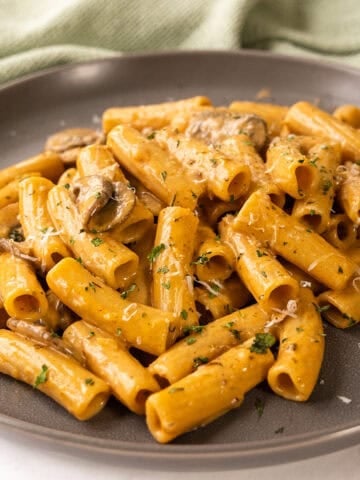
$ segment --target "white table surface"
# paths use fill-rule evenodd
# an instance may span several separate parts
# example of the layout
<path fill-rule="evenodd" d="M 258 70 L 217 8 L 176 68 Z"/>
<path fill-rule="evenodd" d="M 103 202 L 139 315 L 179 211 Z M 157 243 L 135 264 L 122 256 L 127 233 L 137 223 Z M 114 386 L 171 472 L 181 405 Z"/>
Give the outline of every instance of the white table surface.
<path fill-rule="evenodd" d="M 118 462 L 107 462 L 94 458 L 89 454 L 88 458 L 77 455 L 77 451 L 57 451 L 52 444 L 44 449 L 44 444 L 36 440 L 28 438 L 17 432 L 2 431 L 0 426 L 0 480 L 43 480 L 90 480 L 94 479 L 109 480 L 132 480 L 144 478 L 150 480 L 176 480 L 180 479 L 193 480 L 258 480 L 262 478 L 281 480 L 317 480 L 321 479 L 332 480 L 360 480 L 360 445 L 320 457 L 293 463 L 268 467 L 231 471 L 193 472 L 171 472 L 142 470 L 124 467 Z"/>

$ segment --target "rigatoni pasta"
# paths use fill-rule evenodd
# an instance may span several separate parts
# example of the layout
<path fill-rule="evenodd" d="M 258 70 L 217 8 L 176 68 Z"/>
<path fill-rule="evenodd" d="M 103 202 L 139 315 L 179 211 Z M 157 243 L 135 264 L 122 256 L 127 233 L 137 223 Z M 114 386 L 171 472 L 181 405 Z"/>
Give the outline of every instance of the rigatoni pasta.
<path fill-rule="evenodd" d="M 360 143 L 357 106 L 347 105 L 330 114 L 307 102 L 287 106 L 241 101 L 214 108 L 208 98 L 201 96 L 159 104 L 108 108 L 103 115 L 103 134 L 86 129 L 59 132 L 46 141 L 47 151 L 0 171 L 0 372 L 28 383 L 54 399 L 76 418 L 85 421 L 100 411 L 111 394 L 133 413 L 146 416 L 147 427 L 157 442 L 165 443 L 240 406 L 246 393 L 265 379 L 275 394 L 300 403 L 309 399 L 316 385 L 322 363 L 326 338 L 322 320 L 342 330 L 360 323 L 359 173 Z"/>

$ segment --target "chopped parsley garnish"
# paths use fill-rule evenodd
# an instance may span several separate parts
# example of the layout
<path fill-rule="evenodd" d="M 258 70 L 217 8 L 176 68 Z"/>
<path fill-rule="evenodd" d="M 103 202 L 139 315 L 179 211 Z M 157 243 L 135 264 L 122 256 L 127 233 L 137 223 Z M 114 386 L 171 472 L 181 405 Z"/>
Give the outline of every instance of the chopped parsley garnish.
<path fill-rule="evenodd" d="M 96 237 L 91 240 L 91 243 L 96 247 L 100 246 L 104 241 L 101 238 L 97 237 Z"/>
<path fill-rule="evenodd" d="M 166 281 L 168 282 L 163 282 L 161 285 L 162 287 L 168 290 L 171 288 L 171 284 L 170 281 Z"/>
<path fill-rule="evenodd" d="M 184 308 L 180 313 L 181 318 L 185 320 L 188 318 L 188 313 Z"/>
<path fill-rule="evenodd" d="M 87 385 L 91 385 L 91 386 L 95 384 L 95 381 L 91 378 L 86 378 L 85 380 L 85 384 Z"/>
<path fill-rule="evenodd" d="M 209 251 L 207 252 L 205 252 L 199 256 L 198 256 L 196 260 L 191 263 L 194 265 L 204 265 L 209 262 L 210 258 L 209 260 L 208 254 L 209 255 L 213 252 Z"/>
<path fill-rule="evenodd" d="M 122 330 L 119 326 L 116 330 L 116 336 L 121 336 L 122 334 Z"/>
<path fill-rule="evenodd" d="M 165 183 L 167 176 L 167 171 L 162 171 L 161 174 L 162 179 Z"/>
<path fill-rule="evenodd" d="M 89 282 L 88 286 L 85 287 L 85 291 L 89 291 L 89 289 L 93 290 L 95 293 L 96 289 L 96 284 L 93 282 Z"/>
<path fill-rule="evenodd" d="M 275 337 L 272 334 L 268 333 L 257 333 L 253 342 L 253 343 L 250 348 L 250 351 L 255 353 L 264 354 L 267 352 L 267 349 L 274 345 L 276 341 Z"/>
<path fill-rule="evenodd" d="M 128 297 L 129 293 L 133 292 L 136 288 L 137 287 L 136 283 L 134 283 L 130 285 L 128 289 L 125 290 L 120 294 L 123 299 L 126 299 Z"/>
<path fill-rule="evenodd" d="M 211 158 L 210 160 L 213 165 L 216 166 L 217 164 L 217 160 L 215 158 Z"/>
<path fill-rule="evenodd" d="M 209 288 L 213 291 L 208 290 L 208 294 L 209 298 L 214 298 L 219 295 L 220 289 L 221 288 L 218 284 L 211 282 L 208 283 Z"/>
<path fill-rule="evenodd" d="M 64 185 L 65 190 L 66 189 L 70 189 L 70 185 L 71 184 L 67 183 L 65 184 Z"/>
<path fill-rule="evenodd" d="M 150 140 L 155 138 L 156 132 L 154 131 L 148 135 L 147 138 L 148 139 Z"/>
<path fill-rule="evenodd" d="M 196 369 L 200 366 L 205 364 L 208 363 L 209 360 L 208 357 L 200 356 L 193 359 L 193 368 Z"/>
<path fill-rule="evenodd" d="M 45 383 L 47 380 L 48 370 L 48 366 L 44 364 L 43 364 L 40 372 L 36 378 L 35 380 L 34 387 L 36 388 L 41 384 Z"/>
<path fill-rule="evenodd" d="M 164 274 L 169 272 L 169 268 L 167 266 L 164 266 L 160 267 L 157 271 L 157 273 L 164 273 Z"/>
<path fill-rule="evenodd" d="M 331 181 L 329 180 L 325 180 L 322 184 L 322 191 L 323 195 L 326 195 L 330 189 L 333 185 Z"/>
<path fill-rule="evenodd" d="M 166 247 L 164 243 L 161 243 L 160 245 L 154 246 L 150 253 L 147 255 L 147 259 L 151 262 L 154 262 L 156 258 L 160 255 L 161 252 L 165 250 Z"/>
<path fill-rule="evenodd" d="M 183 330 L 183 332 L 185 335 L 191 333 L 200 333 L 204 330 L 205 326 L 203 325 L 193 325 L 189 326 L 186 326 Z"/>
<path fill-rule="evenodd" d="M 260 257 L 267 256 L 267 253 L 264 252 L 258 249 L 256 251 L 257 256 Z"/>
<path fill-rule="evenodd" d="M 225 324 L 224 327 L 229 329 L 229 332 L 238 340 L 240 340 L 240 331 L 236 329 L 233 328 L 234 322 L 230 321 Z"/>
<path fill-rule="evenodd" d="M 261 418 L 262 414 L 263 415 L 265 404 L 264 400 L 258 397 L 255 400 L 255 401 L 254 405 L 258 415 L 258 418 Z"/>
<path fill-rule="evenodd" d="M 19 229 L 15 228 L 14 229 L 13 228 L 9 234 L 9 239 L 11 239 L 15 242 L 21 242 L 25 240 L 25 239 L 22 233 Z"/>
<path fill-rule="evenodd" d="M 193 337 L 189 337 L 187 338 L 186 339 L 186 343 L 189 345 L 191 345 L 195 343 L 196 341 L 197 340 Z"/>
<path fill-rule="evenodd" d="M 330 309 L 331 305 L 329 304 L 321 306 L 314 303 L 315 304 L 313 304 L 315 308 L 318 313 L 322 313 L 325 312 Z"/>

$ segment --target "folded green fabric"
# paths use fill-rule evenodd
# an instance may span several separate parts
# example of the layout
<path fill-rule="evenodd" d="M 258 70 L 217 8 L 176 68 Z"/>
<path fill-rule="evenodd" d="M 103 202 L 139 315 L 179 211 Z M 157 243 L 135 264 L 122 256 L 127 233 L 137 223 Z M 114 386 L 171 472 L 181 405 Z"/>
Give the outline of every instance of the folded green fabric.
<path fill-rule="evenodd" d="M 126 52 L 178 49 L 228 49 L 251 48 L 264 49 L 296 55 L 314 55 L 347 62 L 360 66 L 360 2 L 356 0 L 150 0 L 0 0 L 0 82 L 14 79 L 25 74 L 56 65 L 104 57 Z"/>

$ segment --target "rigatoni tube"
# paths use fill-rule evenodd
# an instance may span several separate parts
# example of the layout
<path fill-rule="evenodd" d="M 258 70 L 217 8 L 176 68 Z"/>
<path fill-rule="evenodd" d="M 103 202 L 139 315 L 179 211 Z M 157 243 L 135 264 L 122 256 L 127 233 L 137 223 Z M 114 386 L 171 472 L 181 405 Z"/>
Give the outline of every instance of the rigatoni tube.
<path fill-rule="evenodd" d="M 145 368 L 128 351 L 125 344 L 121 340 L 121 332 L 119 332 L 118 338 L 107 333 L 98 328 L 86 323 L 81 320 L 70 325 L 65 331 L 63 335 L 64 340 L 68 342 L 77 353 L 84 356 L 86 360 L 86 366 L 99 377 L 109 384 L 115 397 L 132 411 L 140 415 L 145 414 L 145 400 L 151 394 L 157 392 L 160 388 L 151 373 Z"/>
<path fill-rule="evenodd" d="M 156 440 L 161 443 L 167 443 L 180 435 L 197 427 L 205 425 L 229 411 L 240 406 L 246 393 L 266 378 L 267 372 L 274 360 L 273 355 L 269 349 L 261 353 L 252 352 L 252 339 L 247 344 L 232 348 L 214 361 L 199 367 L 196 371 L 163 390 L 150 396 L 146 403 L 146 419 L 149 430 Z"/>
<path fill-rule="evenodd" d="M 0 371 L 15 378 L 31 385 L 50 397 L 66 409 L 79 420 L 86 420 L 94 416 L 105 406 L 110 394 L 110 390 L 107 384 L 87 370 L 74 360 L 69 357 L 50 348 L 36 344 L 22 336 L 7 330 L 0 330 Z"/>
<path fill-rule="evenodd" d="M 71 258 L 67 258 L 62 260 L 51 269 L 46 277 L 49 287 L 58 296 L 60 300 L 82 318 L 109 333 L 115 335 L 120 331 L 131 345 L 155 355 L 160 355 L 170 346 L 172 341 L 169 331 L 174 329 L 175 318 L 172 313 L 164 312 L 154 308 L 123 299 L 120 294 L 88 271 L 77 261 Z"/>

